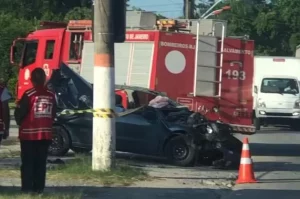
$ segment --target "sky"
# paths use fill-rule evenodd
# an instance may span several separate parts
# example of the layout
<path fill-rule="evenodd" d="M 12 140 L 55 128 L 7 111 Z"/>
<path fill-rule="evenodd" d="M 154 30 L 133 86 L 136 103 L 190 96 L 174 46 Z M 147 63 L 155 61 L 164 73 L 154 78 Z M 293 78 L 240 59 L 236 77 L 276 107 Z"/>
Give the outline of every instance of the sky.
<path fill-rule="evenodd" d="M 183 15 L 183 0 L 130 0 L 129 4 L 132 6 L 138 7 L 144 10 L 149 11 L 155 11 L 160 14 L 167 17 L 172 18 L 178 17 Z"/>

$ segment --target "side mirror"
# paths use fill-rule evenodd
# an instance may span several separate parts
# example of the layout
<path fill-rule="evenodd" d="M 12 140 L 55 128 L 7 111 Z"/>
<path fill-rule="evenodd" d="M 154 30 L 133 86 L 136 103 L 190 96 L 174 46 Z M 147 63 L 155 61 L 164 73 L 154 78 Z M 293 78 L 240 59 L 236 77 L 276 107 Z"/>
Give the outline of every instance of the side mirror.
<path fill-rule="evenodd" d="M 11 64 L 15 64 L 15 61 L 17 49 L 16 46 L 11 46 L 10 58 L 10 62 Z"/>
<path fill-rule="evenodd" d="M 254 86 L 254 93 L 258 94 L 256 93 L 258 93 L 258 89 L 257 86 Z"/>
<path fill-rule="evenodd" d="M 16 61 L 18 54 L 18 49 L 20 48 L 17 48 L 22 46 L 20 46 L 20 42 L 24 42 L 25 40 L 24 38 L 19 38 L 15 40 L 14 40 L 12 45 L 10 49 L 10 62 L 12 65 L 16 65 L 18 64 L 17 62 L 19 61 Z M 22 48 L 23 50 L 24 43 L 23 44 Z M 19 54 L 20 56 L 21 56 L 21 54 Z M 20 57 L 18 57 L 20 58 L 22 57 Z M 18 44 L 18 47 L 17 46 Z"/>

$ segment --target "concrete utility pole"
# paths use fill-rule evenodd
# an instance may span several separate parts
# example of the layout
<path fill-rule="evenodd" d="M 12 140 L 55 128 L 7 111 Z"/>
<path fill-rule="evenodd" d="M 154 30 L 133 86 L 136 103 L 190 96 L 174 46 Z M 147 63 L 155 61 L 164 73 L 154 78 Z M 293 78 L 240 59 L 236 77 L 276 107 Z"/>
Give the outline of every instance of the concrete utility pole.
<path fill-rule="evenodd" d="M 189 19 L 190 17 L 190 0 L 184 0 L 184 15 L 185 19 Z"/>
<path fill-rule="evenodd" d="M 94 4 L 94 69 L 93 103 L 93 109 L 110 109 L 114 110 L 115 100 L 114 55 L 113 22 L 113 0 L 95 0 Z M 114 166 L 115 152 L 115 118 L 107 118 L 93 117 L 93 135 L 92 166 L 92 170 L 108 170 Z"/>
<path fill-rule="evenodd" d="M 184 15 L 185 19 L 193 19 L 194 17 L 194 0 L 184 0 Z"/>

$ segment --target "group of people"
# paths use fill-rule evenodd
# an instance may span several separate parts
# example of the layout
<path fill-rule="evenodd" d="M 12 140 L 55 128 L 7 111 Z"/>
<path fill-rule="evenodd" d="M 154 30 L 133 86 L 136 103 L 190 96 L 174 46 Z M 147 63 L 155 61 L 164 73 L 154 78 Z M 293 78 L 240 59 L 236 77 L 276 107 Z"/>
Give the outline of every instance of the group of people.
<path fill-rule="evenodd" d="M 46 172 L 46 168 L 48 149 L 51 143 L 52 137 L 52 127 L 56 112 L 56 104 L 55 95 L 45 86 L 46 80 L 46 75 L 43 69 L 37 68 L 31 72 L 31 80 L 33 87 L 25 92 L 18 102 L 14 113 L 16 122 L 19 127 L 19 135 L 21 151 L 21 191 L 25 193 L 43 193 L 45 186 Z M 0 140 L 5 139 L 9 137 L 10 118 L 9 101 L 12 98 L 4 84 L 0 84 L 0 94 L 1 98 L 0 109 Z"/>

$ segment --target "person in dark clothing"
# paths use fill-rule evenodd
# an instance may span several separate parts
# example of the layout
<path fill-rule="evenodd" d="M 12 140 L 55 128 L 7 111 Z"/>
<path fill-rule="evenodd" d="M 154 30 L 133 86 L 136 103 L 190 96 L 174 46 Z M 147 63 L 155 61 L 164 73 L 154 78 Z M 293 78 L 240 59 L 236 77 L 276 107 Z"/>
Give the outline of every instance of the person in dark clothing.
<path fill-rule="evenodd" d="M 33 85 L 33 88 L 26 91 L 23 95 L 21 99 L 17 104 L 17 108 L 15 110 L 15 118 L 16 122 L 19 126 L 19 136 L 21 147 L 21 159 L 22 163 L 21 168 L 21 175 L 22 191 L 27 193 L 31 192 L 42 193 L 45 187 L 46 167 L 48 149 L 51 143 L 52 137 L 52 127 L 56 111 L 55 95 L 45 87 L 46 76 L 44 70 L 40 68 L 35 68 L 31 74 L 31 81 Z"/>
<path fill-rule="evenodd" d="M 10 114 L 9 101 L 11 98 L 11 96 L 7 88 L 4 84 L 0 83 L 0 145 L 2 141 L 2 139 L 7 139 L 9 135 L 10 121 Z"/>

